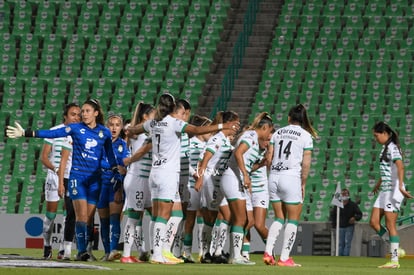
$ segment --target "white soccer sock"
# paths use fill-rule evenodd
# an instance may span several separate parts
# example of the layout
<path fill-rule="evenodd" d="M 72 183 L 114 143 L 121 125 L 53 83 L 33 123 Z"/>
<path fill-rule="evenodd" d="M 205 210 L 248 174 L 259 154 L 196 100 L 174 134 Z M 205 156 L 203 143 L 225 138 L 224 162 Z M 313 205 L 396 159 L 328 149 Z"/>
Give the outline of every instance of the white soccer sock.
<path fill-rule="evenodd" d="M 288 221 L 285 228 L 284 235 L 284 239 L 281 253 L 280 258 L 281 261 L 285 261 L 289 259 L 290 253 L 293 247 L 294 243 L 296 239 L 297 228 L 298 222 L 296 221 Z"/>
<path fill-rule="evenodd" d="M 152 258 L 155 259 L 162 259 L 163 240 L 165 236 L 166 230 L 166 221 L 162 220 L 162 218 L 157 218 L 157 221 L 154 222 L 153 243 L 153 253 Z"/>
<path fill-rule="evenodd" d="M 273 255 L 274 246 L 277 239 L 284 224 L 284 221 L 276 218 L 271 225 L 268 232 L 268 235 L 266 243 L 265 252 L 266 252 L 270 255 Z"/>
<path fill-rule="evenodd" d="M 390 242 L 391 258 L 390 260 L 393 262 L 398 262 L 399 260 L 398 256 L 399 243 L 394 242 Z"/>
<path fill-rule="evenodd" d="M 203 256 L 202 252 L 202 240 L 203 228 L 204 226 L 203 219 L 198 217 L 196 218 L 197 226 L 197 241 L 198 245 L 199 257 L 201 257 Z"/>
<path fill-rule="evenodd" d="M 209 250 L 211 239 L 212 225 L 206 224 L 204 223 L 202 230 L 201 244 L 201 248 L 200 250 L 201 256 L 204 256 Z"/>
<path fill-rule="evenodd" d="M 184 226 L 185 220 L 182 220 L 179 225 L 173 242 L 173 246 L 172 251 L 174 256 L 179 257 L 182 255 L 183 246 L 184 236 Z"/>
<path fill-rule="evenodd" d="M 177 216 L 171 216 L 166 226 L 166 233 L 164 243 L 164 250 L 171 251 L 171 249 L 175 236 L 176 236 L 179 225 L 183 217 Z"/>
<path fill-rule="evenodd" d="M 72 243 L 73 242 L 65 241 L 64 242 L 64 257 L 69 258 L 71 257 Z"/>
<path fill-rule="evenodd" d="M 65 223 L 66 215 L 63 215 L 62 224 L 61 232 L 61 236 L 59 248 L 59 251 L 64 251 L 64 239 Z"/>
<path fill-rule="evenodd" d="M 219 234 L 218 238 L 219 238 L 215 252 L 216 257 L 217 256 L 221 255 L 227 240 L 229 231 L 229 225 L 227 221 L 223 221 L 220 223 L 219 230 Z"/>
<path fill-rule="evenodd" d="M 242 257 L 241 254 L 242 247 L 244 234 L 244 230 L 243 227 L 237 226 L 232 226 L 231 232 L 232 244 L 232 256 L 234 259 L 238 259 Z"/>
<path fill-rule="evenodd" d="M 139 222 L 137 221 L 139 220 L 128 217 L 125 225 L 124 232 L 124 238 L 123 257 L 130 257 L 131 253 L 131 250 L 134 243 L 134 239 L 136 235 L 136 229 L 135 225 Z"/>
<path fill-rule="evenodd" d="M 399 261 L 399 257 L 398 253 L 400 240 L 399 236 L 390 236 L 390 245 L 391 261 L 393 262 L 397 262 Z"/>
<path fill-rule="evenodd" d="M 153 239 L 154 227 L 155 221 L 154 221 L 151 219 L 149 223 L 149 232 L 150 250 L 152 253 L 153 249 Z"/>
<path fill-rule="evenodd" d="M 211 255 L 215 255 L 215 254 L 217 247 L 219 239 L 219 232 L 221 220 L 219 220 L 217 219 L 212 229 L 212 234 L 210 246 L 209 250 L 210 254 Z"/>
<path fill-rule="evenodd" d="M 51 246 L 51 242 L 50 244 L 51 239 L 51 235 L 54 223 L 54 218 L 51 219 L 46 215 L 43 220 L 43 230 L 44 246 Z"/>

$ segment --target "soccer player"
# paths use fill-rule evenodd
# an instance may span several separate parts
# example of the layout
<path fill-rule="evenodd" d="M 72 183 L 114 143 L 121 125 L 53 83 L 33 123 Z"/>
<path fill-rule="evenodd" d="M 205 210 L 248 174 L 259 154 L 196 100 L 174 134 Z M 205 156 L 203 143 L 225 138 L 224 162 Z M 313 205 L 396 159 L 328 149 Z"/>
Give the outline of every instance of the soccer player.
<path fill-rule="evenodd" d="M 100 195 L 97 207 L 100 220 L 100 232 L 105 254 L 100 261 L 113 261 L 121 258 L 121 253 L 117 249 L 120 236 L 120 217 L 124 203 L 122 180 L 117 182 L 110 182 L 114 175 L 109 162 L 106 157 L 101 159 L 101 166 L 102 174 L 101 179 L 102 183 Z M 126 168 L 123 161 L 131 156 L 125 140 L 121 138 L 121 132 L 123 129 L 123 120 L 120 115 L 112 114 L 107 120 L 107 126 L 111 132 L 112 136 L 112 142 L 113 150 L 117 159 L 118 168 L 122 176 L 126 174 Z"/>
<path fill-rule="evenodd" d="M 51 259 L 52 255 L 51 236 L 59 200 L 64 194 L 63 177 L 61 182 L 59 178 L 59 169 L 62 169 L 62 176 L 67 175 L 70 168 L 70 163 L 60 166 L 62 148 L 71 148 L 71 138 L 68 136 L 66 137 L 51 139 L 45 139 L 41 154 L 41 160 L 44 166 L 48 168 L 47 177 L 46 176 L 45 187 L 46 213 L 43 222 L 44 251 L 43 258 L 46 259 Z M 65 126 L 71 123 L 78 123 L 80 120 L 80 108 L 76 103 L 72 103 L 65 106 L 63 114 L 63 123 L 53 127 L 50 129 L 57 129 Z M 58 257 L 63 258 L 61 251 L 59 251 Z"/>
<path fill-rule="evenodd" d="M 257 169 L 253 169 L 251 173 L 251 183 L 252 189 L 251 193 L 247 193 L 248 195 L 246 199 L 249 200 L 253 210 L 247 212 L 249 223 L 247 227 L 250 225 L 254 226 L 257 232 L 258 232 L 264 243 L 266 243 L 268 233 L 268 229 L 266 226 L 266 217 L 269 204 L 268 181 L 268 169 L 266 159 L 266 155 L 271 135 L 269 139 L 259 140 L 259 155 L 260 157 L 256 164 L 262 166 Z M 245 237 L 242 249 L 242 256 L 249 259 L 250 241 L 250 231 L 248 231 Z M 275 131 L 272 128 L 272 133 Z"/>
<path fill-rule="evenodd" d="M 405 188 L 404 179 L 404 166 L 402 158 L 402 153 L 399 140 L 398 135 L 389 125 L 384 122 L 377 122 L 373 127 L 373 134 L 375 139 L 382 147 L 379 159 L 380 177 L 372 192 L 378 195 L 371 213 L 370 224 L 381 238 L 387 231 L 381 224 L 381 220 L 385 215 L 386 228 L 388 229 L 390 244 L 390 249 L 391 257 L 390 261 L 378 268 L 399 268 L 399 235 L 396 227 L 396 223 L 402 200 L 405 198 L 414 198 Z"/>
<path fill-rule="evenodd" d="M 114 181 L 121 179 L 121 175 L 119 174 L 117 160 L 114 154 L 112 146 L 112 136 L 109 130 L 104 125 L 104 115 L 99 101 L 92 99 L 88 99 L 83 104 L 81 110 L 82 122 L 71 124 L 61 128 L 52 130 L 38 130 L 34 131 L 30 129 L 25 130 L 20 124 L 16 122 L 14 127 L 9 125 L 6 132 L 7 136 L 11 138 L 27 137 L 46 138 L 54 138 L 71 136 L 73 141 L 73 146 L 72 165 L 69 180 L 69 190 L 75 211 L 76 219 L 75 227 L 78 253 L 75 260 L 86 261 L 90 260 L 90 255 L 86 249 L 88 237 L 88 226 L 91 222 L 96 209 L 96 205 L 99 198 L 101 170 L 100 161 L 106 153 L 111 168 L 114 172 Z"/>
<path fill-rule="evenodd" d="M 226 169 L 228 161 L 232 152 L 233 148 L 231 144 L 231 138 L 235 133 L 230 129 L 223 129 L 216 133 L 208 140 L 203 152 L 200 155 L 200 162 L 197 169 L 198 175 L 194 188 L 197 192 L 201 192 L 201 210 L 203 217 L 202 236 L 200 252 L 201 258 L 201 263 L 212 263 L 212 258 L 210 251 L 212 232 L 218 214 L 219 208 L 225 198 L 220 188 L 220 179 L 224 170 Z M 239 122 L 239 117 L 235 112 L 229 111 L 216 113 L 217 114 L 212 124 L 235 122 Z"/>
<path fill-rule="evenodd" d="M 188 180 L 189 194 L 189 201 L 186 213 L 186 218 L 184 222 L 184 250 L 183 254 L 184 262 L 189 263 L 193 263 L 195 262 L 192 255 L 193 231 L 197 215 L 197 213 L 200 209 L 200 193 L 194 189 L 195 181 L 198 176 L 197 169 L 198 171 L 198 161 L 201 153 L 204 149 L 205 145 L 211 134 L 202 134 L 204 135 L 193 136 L 190 140 L 189 154 L 190 166 L 190 176 Z M 211 124 L 211 120 L 206 117 L 195 115 L 191 118 L 191 123 L 196 126 L 202 126 Z"/>
<path fill-rule="evenodd" d="M 232 155 L 229 160 L 228 167 L 224 172 L 220 181 L 220 186 L 228 202 L 231 213 L 231 229 L 230 233 L 232 242 L 230 263 L 234 264 L 249 265 L 256 264 L 241 255 L 242 245 L 246 227 L 248 223 L 247 215 L 247 211 L 254 210 L 246 202 L 247 192 L 251 193 L 251 171 L 259 166 L 253 167 L 257 162 L 261 158 L 259 154 L 259 140 L 268 140 L 273 129 L 273 124 L 272 119 L 268 113 L 265 112 L 260 114 L 256 117 L 249 130 L 245 131 L 238 140 Z M 264 162 L 259 165 L 264 165 Z"/>
<path fill-rule="evenodd" d="M 150 120 L 139 126 L 127 128 L 131 134 L 139 134 L 145 131 L 151 133 L 152 141 L 152 153 L 153 159 L 150 177 L 153 213 L 155 219 L 153 233 L 153 254 L 151 260 L 152 263 L 166 264 L 172 264 L 177 263 L 166 260 L 162 254 L 163 242 L 166 237 L 166 225 L 170 217 L 174 199 L 175 199 L 178 193 L 178 189 L 180 168 L 180 157 L 181 143 L 180 139 L 181 133 L 187 133 L 193 135 L 197 135 L 224 129 L 232 129 L 237 132 L 240 123 L 231 123 L 198 127 L 187 123 L 172 116 L 175 109 L 175 100 L 172 95 L 165 93 L 160 96 L 154 120 Z"/>
<path fill-rule="evenodd" d="M 152 161 L 151 154 L 152 145 L 150 135 L 143 133 L 128 138 L 128 142 L 132 155 L 126 164 L 128 165 L 127 173 L 124 180 L 124 190 L 126 195 L 124 208 L 127 210 L 127 218 L 124 230 L 124 243 L 123 252 L 120 263 L 136 263 L 141 261 L 131 255 L 131 250 L 134 243 L 139 247 L 143 247 L 142 226 L 143 216 L 145 208 L 151 214 L 151 194 L 148 180 L 150 174 Z M 152 105 L 143 103 L 139 103 L 136 107 L 130 125 L 135 126 L 149 120 L 153 119 L 156 111 Z M 142 255 L 146 251 L 142 251 Z"/>
<path fill-rule="evenodd" d="M 277 263 L 278 266 L 299 267 L 301 265 L 294 262 L 289 256 L 296 238 L 297 228 L 302 208 L 306 184 L 311 162 L 311 155 L 313 148 L 313 141 L 312 137 L 316 138 L 317 134 L 310 122 L 305 108 L 301 103 L 289 109 L 288 120 L 289 125 L 279 129 L 273 134 L 269 148 L 270 154 L 272 156 L 271 169 L 269 176 L 269 195 L 275 215 L 274 220 L 269 230 L 265 251 L 263 259 L 266 265 L 276 265 L 273 254 L 274 245 L 286 220 L 287 220 L 284 230 L 284 236 L 282 249 L 280 257 Z M 284 208 L 288 214 L 285 216 Z"/>
<path fill-rule="evenodd" d="M 163 256 L 169 260 L 172 261 L 182 262 L 181 253 L 183 234 L 183 226 L 187 207 L 189 198 L 189 194 L 188 185 L 190 161 L 189 158 L 189 135 L 186 133 L 182 133 L 181 136 L 180 175 L 179 184 L 179 195 L 174 202 L 171 216 L 167 224 L 167 237 L 164 243 Z M 176 100 L 176 106 L 173 117 L 188 122 L 191 114 L 191 106 L 187 100 L 183 99 Z"/>

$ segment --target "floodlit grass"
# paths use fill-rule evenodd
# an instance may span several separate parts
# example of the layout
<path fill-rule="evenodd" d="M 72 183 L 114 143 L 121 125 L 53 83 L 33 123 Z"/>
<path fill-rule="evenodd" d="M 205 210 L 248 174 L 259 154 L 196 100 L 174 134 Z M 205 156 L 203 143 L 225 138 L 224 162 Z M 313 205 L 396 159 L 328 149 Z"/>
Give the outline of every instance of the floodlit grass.
<path fill-rule="evenodd" d="M 268 274 L 307 274 L 311 275 L 354 274 L 358 275 L 363 274 L 388 274 L 396 272 L 399 274 L 413 274 L 414 266 L 414 259 L 400 259 L 401 268 L 397 271 L 380 269 L 376 267 L 384 263 L 388 260 L 384 258 L 358 257 L 338 257 L 316 256 L 295 256 L 295 261 L 303 265 L 301 268 L 294 268 L 271 266 L 264 265 L 262 261 L 262 255 L 256 255 L 252 254 L 251 259 L 256 262 L 255 266 L 216 265 L 198 264 L 164 265 L 140 264 L 122 264 L 118 262 L 104 263 L 98 262 L 90 263 L 78 262 L 83 264 L 104 266 L 113 269 L 108 271 L 104 270 L 98 270 L 63 268 L 12 268 L 8 267 L 4 268 L 0 267 L 0 274 L 21 274 L 50 275 L 97 274 L 109 275 L 116 274 L 153 275 L 164 274 L 168 275 L 179 274 L 183 275 L 188 274 L 202 275 L 223 274 L 229 275 Z M 41 258 L 42 250 L 38 249 L 0 249 L 0 254 L 18 254 L 22 256 L 37 257 Z M 99 258 L 104 254 L 100 251 L 93 253 Z M 58 251 L 54 251 L 54 257 Z"/>

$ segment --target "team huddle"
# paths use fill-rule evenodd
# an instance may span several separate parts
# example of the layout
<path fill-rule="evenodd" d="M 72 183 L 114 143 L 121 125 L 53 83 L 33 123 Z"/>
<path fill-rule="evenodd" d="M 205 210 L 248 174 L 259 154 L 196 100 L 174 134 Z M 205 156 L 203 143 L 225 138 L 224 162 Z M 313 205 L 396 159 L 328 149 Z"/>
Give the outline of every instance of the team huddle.
<path fill-rule="evenodd" d="M 293 267 L 300 266 L 290 256 L 295 239 L 305 193 L 306 183 L 310 167 L 313 141 L 317 134 L 310 122 L 305 107 L 301 104 L 292 107 L 287 115 L 287 126 L 275 130 L 270 114 L 265 112 L 258 114 L 252 122 L 241 130 L 238 114 L 231 111 L 219 111 L 213 121 L 204 116 L 196 115 L 191 116 L 191 105 L 185 100 L 176 100 L 169 94 L 162 94 L 156 107 L 143 103 L 138 104 L 128 125 L 124 125 L 122 117 L 118 115 L 110 115 L 105 123 L 100 102 L 90 98 L 80 107 L 74 104 L 68 105 L 64 112 L 64 123 L 49 130 L 25 130 L 16 122 L 16 127 L 8 126 L 7 133 L 9 138 L 26 137 L 46 138 L 47 149 L 41 160 L 49 169 L 46 185 L 47 208 L 44 223 L 45 248 L 44 257 L 51 258 L 50 236 L 59 197 L 65 197 L 67 216 L 65 223 L 64 244 L 58 256 L 62 259 L 70 259 L 72 241 L 75 236 L 78 252 L 74 260 L 88 261 L 95 260 L 92 251 L 93 218 L 97 208 L 101 227 L 100 232 L 105 254 L 101 261 L 119 260 L 123 263 L 136 263 L 146 261 L 159 264 L 196 263 L 192 255 L 193 239 L 198 241 L 200 263 L 226 263 L 244 265 L 254 265 L 249 256 L 250 244 L 250 228 L 255 227 L 266 247 L 263 257 L 264 264 Z M 265 221 L 269 204 L 273 207 L 275 215 L 273 223 L 267 229 Z M 280 236 L 282 245 L 280 256 L 276 262 L 274 254 L 275 244 Z M 144 242 L 143 226 L 149 227 L 149 244 Z M 150 214 L 151 219 L 148 225 L 143 225 L 144 211 Z M 138 246 L 139 257 L 132 256 L 132 246 Z M 120 225 L 123 212 L 126 220 L 123 233 Z M 117 250 L 120 238 L 123 242 L 123 252 Z M 50 151 L 53 161 L 43 161 Z M 228 254 L 224 251 L 226 244 L 229 248 Z M 198 236 L 193 237 L 193 232 L 198 232 Z"/>

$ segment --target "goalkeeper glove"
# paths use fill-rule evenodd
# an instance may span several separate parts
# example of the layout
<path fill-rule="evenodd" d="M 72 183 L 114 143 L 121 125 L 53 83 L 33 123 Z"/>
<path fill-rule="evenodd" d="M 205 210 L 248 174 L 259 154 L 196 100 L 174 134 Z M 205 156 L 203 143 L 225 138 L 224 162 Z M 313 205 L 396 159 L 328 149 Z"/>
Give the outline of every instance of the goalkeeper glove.
<path fill-rule="evenodd" d="M 8 125 L 7 128 L 6 133 L 7 137 L 11 138 L 28 137 L 33 137 L 33 133 L 30 129 L 26 130 L 17 122 L 15 122 L 15 127 Z"/>

